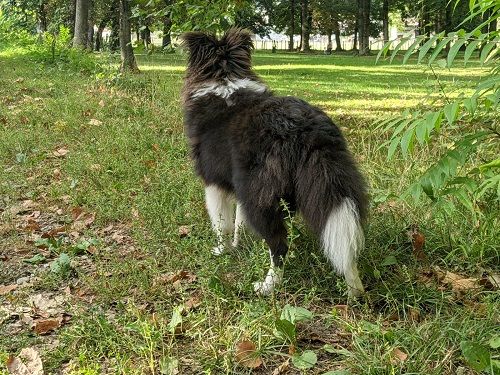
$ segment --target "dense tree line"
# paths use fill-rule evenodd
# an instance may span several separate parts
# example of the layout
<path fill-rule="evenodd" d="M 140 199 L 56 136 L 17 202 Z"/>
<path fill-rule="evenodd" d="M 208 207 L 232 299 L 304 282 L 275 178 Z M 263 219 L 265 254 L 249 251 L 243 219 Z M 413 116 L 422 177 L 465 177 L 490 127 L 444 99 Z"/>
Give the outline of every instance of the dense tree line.
<path fill-rule="evenodd" d="M 331 38 L 335 37 L 337 51 L 342 49 L 340 35 L 352 35 L 354 39 L 354 49 L 361 55 L 370 53 L 370 37 L 389 40 L 389 19 L 394 16 L 401 25 L 416 25 L 417 34 L 423 34 L 454 31 L 469 12 L 467 2 L 450 2 L 446 0 L 298 0 L 234 0 L 230 1 L 216 0 L 209 2 L 198 0 L 186 2 L 169 0 L 0 0 L 4 16 L 16 17 L 19 27 L 40 33 L 49 32 L 56 33 L 61 25 L 67 26 L 72 34 L 74 47 L 100 51 L 104 46 L 103 33 L 105 29 L 112 30 L 105 47 L 116 51 L 121 46 L 122 56 L 131 62 L 130 33 L 134 32 L 137 40 L 147 48 L 151 47 L 151 32 L 161 31 L 163 49 L 171 48 L 172 34 L 194 29 L 218 32 L 234 25 L 245 27 L 262 36 L 273 30 L 289 36 L 288 50 L 296 49 L 293 35 L 300 35 L 299 51 L 310 51 L 309 39 L 311 34 L 327 35 L 329 49 L 333 44 Z M 481 23 L 482 19 L 478 16 L 468 21 L 469 28 Z M 136 70 L 132 62 L 127 69 Z"/>

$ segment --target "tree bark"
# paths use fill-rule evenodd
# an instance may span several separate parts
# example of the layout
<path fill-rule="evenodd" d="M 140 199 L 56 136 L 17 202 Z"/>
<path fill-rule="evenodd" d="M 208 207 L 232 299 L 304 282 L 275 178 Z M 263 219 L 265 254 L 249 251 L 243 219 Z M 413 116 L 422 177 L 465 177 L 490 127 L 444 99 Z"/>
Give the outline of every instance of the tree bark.
<path fill-rule="evenodd" d="M 76 4 L 75 27 L 73 43 L 73 47 L 78 48 L 83 48 L 83 49 L 87 47 L 88 20 L 89 8 L 89 0 L 77 0 Z"/>
<path fill-rule="evenodd" d="M 47 26 L 46 5 L 46 0 L 41 0 L 39 4 L 37 11 L 37 17 L 38 25 L 37 29 L 40 34 L 46 32 L 47 30 Z"/>
<path fill-rule="evenodd" d="M 301 0 L 301 41 L 302 39 L 301 47 L 301 51 L 305 52 L 309 52 L 310 50 L 309 40 L 310 36 L 310 20 L 309 7 L 308 0 Z"/>
<path fill-rule="evenodd" d="M 290 52 L 294 50 L 294 39 L 295 27 L 294 29 L 295 23 L 295 0 L 291 0 L 290 13 L 290 31 L 289 40 L 289 44 L 288 48 Z"/>
<path fill-rule="evenodd" d="M 335 36 L 336 46 L 336 51 L 343 51 L 340 38 L 340 29 L 338 20 L 335 20 L 334 23 L 334 29 L 333 31 Z"/>
<path fill-rule="evenodd" d="M 94 45 L 94 0 L 89 0 L 89 8 L 88 23 L 87 44 L 87 49 L 92 52 Z"/>
<path fill-rule="evenodd" d="M 120 30 L 120 13 L 115 11 L 120 7 L 120 0 L 114 0 L 112 4 L 113 7 L 111 17 L 111 32 L 109 40 L 109 47 L 111 51 L 117 51 L 119 47 L 120 43 L 120 36 L 119 38 Z"/>
<path fill-rule="evenodd" d="M 105 28 L 108 21 L 109 20 L 104 20 L 99 24 L 98 29 L 95 38 L 95 50 L 97 51 L 101 51 L 103 43 L 102 32 L 103 34 L 104 28 Z"/>
<path fill-rule="evenodd" d="M 120 0 L 119 3 L 120 13 L 120 20 L 119 24 L 120 28 L 119 37 L 120 42 L 121 58 L 121 63 L 120 70 L 123 74 L 123 72 L 128 72 L 139 73 L 131 42 L 130 12 L 130 7 L 129 0 Z"/>
<path fill-rule="evenodd" d="M 389 0 L 383 0 L 382 14 L 383 28 L 383 38 L 384 44 L 389 41 Z"/>
<path fill-rule="evenodd" d="M 370 0 L 358 0 L 358 16 L 359 38 L 359 55 L 367 55 L 370 53 L 369 36 L 370 14 Z"/>
<path fill-rule="evenodd" d="M 353 46 L 352 50 L 354 51 L 358 51 L 357 45 L 358 43 L 358 35 L 359 31 L 358 22 L 356 19 L 356 25 L 354 31 L 354 35 Z"/>
<path fill-rule="evenodd" d="M 168 14 L 164 16 L 163 25 L 163 27 L 162 48 L 164 49 L 171 45 L 171 31 L 172 21 L 170 17 L 170 14 Z"/>

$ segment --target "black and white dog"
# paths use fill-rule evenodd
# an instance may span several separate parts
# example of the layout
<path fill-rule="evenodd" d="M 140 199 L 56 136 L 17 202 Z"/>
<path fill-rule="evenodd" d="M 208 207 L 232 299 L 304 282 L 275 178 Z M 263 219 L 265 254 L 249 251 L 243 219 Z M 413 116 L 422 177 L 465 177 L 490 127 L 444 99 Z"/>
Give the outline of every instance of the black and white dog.
<path fill-rule="evenodd" d="M 183 92 L 185 126 L 197 172 L 205 183 L 206 206 L 219 242 L 213 252 L 219 254 L 232 244 L 227 239 L 234 229 L 233 247 L 238 244 L 238 229 L 246 223 L 263 237 L 270 248 L 271 266 L 264 281 L 255 283 L 255 291 L 261 294 L 269 294 L 282 279 L 282 264 L 288 249 L 286 228 L 284 224 L 285 213 L 280 203 L 283 199 L 292 211 L 299 211 L 313 231 L 320 237 L 324 253 L 338 272 L 345 276 L 351 297 L 358 295 L 364 291 L 356 265 L 356 255 L 363 246 L 364 239 L 362 227 L 368 206 L 365 183 L 347 147 L 346 142 L 339 129 L 324 112 L 298 98 L 275 96 L 252 70 L 251 63 L 252 42 L 250 33 L 244 30 L 233 28 L 220 39 L 202 32 L 189 32 L 181 36 L 190 53 Z M 234 199 L 236 199 L 236 218 L 233 225 Z"/>

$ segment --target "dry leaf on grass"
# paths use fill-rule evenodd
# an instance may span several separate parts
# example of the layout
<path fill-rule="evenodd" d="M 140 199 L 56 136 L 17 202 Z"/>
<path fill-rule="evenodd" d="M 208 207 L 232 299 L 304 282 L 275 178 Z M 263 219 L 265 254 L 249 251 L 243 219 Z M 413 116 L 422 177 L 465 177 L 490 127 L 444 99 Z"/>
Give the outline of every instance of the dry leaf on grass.
<path fill-rule="evenodd" d="M 60 318 L 42 319 L 35 321 L 34 330 L 36 334 L 40 335 L 44 335 L 60 327 L 63 320 L 63 317 L 58 317 Z"/>
<path fill-rule="evenodd" d="M 285 373 L 289 369 L 290 365 L 290 358 L 289 358 L 279 366 L 273 370 L 272 375 L 281 375 Z"/>
<path fill-rule="evenodd" d="M 188 236 L 190 232 L 190 230 L 189 226 L 183 225 L 178 228 L 178 231 L 180 238 L 183 238 Z"/>
<path fill-rule="evenodd" d="M 7 361 L 7 369 L 11 375 L 42 375 L 44 374 L 42 361 L 38 352 L 36 349 L 29 347 L 21 350 L 19 356 L 15 357 L 11 356 Z"/>
<path fill-rule="evenodd" d="M 30 219 L 32 218 L 28 219 L 26 225 L 24 226 L 24 230 L 31 232 L 40 230 L 41 228 L 39 223 L 34 219 Z"/>
<path fill-rule="evenodd" d="M 173 284 L 177 282 L 184 281 L 188 283 L 193 283 L 197 279 L 196 275 L 188 271 L 184 270 L 180 270 L 173 273 L 169 273 L 165 275 L 161 275 L 155 278 L 153 282 L 153 285 L 169 284 Z"/>
<path fill-rule="evenodd" d="M 93 118 L 92 120 L 91 118 L 88 124 L 94 126 L 98 126 L 102 124 L 102 121 Z"/>
<path fill-rule="evenodd" d="M 59 157 L 61 158 L 66 156 L 69 151 L 65 146 L 54 151 L 53 152 L 52 154 L 57 157 Z"/>
<path fill-rule="evenodd" d="M 332 307 L 340 316 L 344 318 L 348 318 L 348 305 L 336 305 Z"/>
<path fill-rule="evenodd" d="M 198 295 L 194 295 L 187 301 L 186 301 L 184 305 L 185 311 L 189 311 L 194 309 L 200 306 L 201 304 L 201 300 L 199 296 Z"/>
<path fill-rule="evenodd" d="M 241 365 L 250 368 L 257 368 L 259 367 L 264 363 L 256 351 L 256 347 L 254 343 L 248 340 L 244 340 L 236 344 L 236 350 L 235 357 L 237 362 Z"/>
<path fill-rule="evenodd" d="M 426 255 L 423 250 L 423 249 L 425 242 L 425 237 L 419 230 L 419 226 L 415 225 L 409 230 L 408 234 L 412 243 L 413 254 L 416 259 L 420 260 L 424 260 L 426 259 Z"/>
<path fill-rule="evenodd" d="M 41 235 L 42 238 L 52 238 L 56 237 L 60 234 L 65 233 L 67 229 L 66 226 L 61 226 L 52 229 L 46 232 Z M 43 247 L 42 245 L 41 247 Z"/>
<path fill-rule="evenodd" d="M 17 284 L 12 284 L 10 285 L 0 285 L 0 295 L 5 295 L 9 293 L 17 288 Z"/>
<path fill-rule="evenodd" d="M 440 282 L 444 284 L 450 285 L 453 291 L 460 292 L 476 289 L 480 288 L 479 280 L 476 278 L 468 278 L 463 276 L 459 274 L 453 273 L 449 271 L 443 271 L 437 266 L 433 269 Z"/>
<path fill-rule="evenodd" d="M 405 362 L 408 357 L 408 354 L 398 348 L 394 348 L 392 352 L 391 353 L 391 362 L 392 364 L 396 364 L 400 363 Z"/>

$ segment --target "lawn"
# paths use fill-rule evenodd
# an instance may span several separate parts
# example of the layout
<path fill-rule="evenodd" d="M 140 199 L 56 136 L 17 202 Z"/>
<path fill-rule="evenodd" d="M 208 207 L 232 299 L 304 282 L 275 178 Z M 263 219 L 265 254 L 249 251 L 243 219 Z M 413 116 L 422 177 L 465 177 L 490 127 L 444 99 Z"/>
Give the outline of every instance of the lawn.
<path fill-rule="evenodd" d="M 0 48 L 0 373 L 6 373 L 6 359 L 27 347 L 37 347 L 47 373 L 94 374 L 247 374 L 323 374 L 329 371 L 339 374 L 474 374 L 467 356 L 467 345 L 499 355 L 487 342 L 499 335 L 499 292 L 494 286 L 477 284 L 498 272 L 498 206 L 487 208 L 479 219 L 459 208 L 450 215 L 434 209 L 430 201 L 412 202 L 397 198 L 430 161 L 449 147 L 446 135 L 440 141 L 417 149 L 412 157 L 387 160 L 385 143 L 391 135 L 375 129 L 374 121 L 383 116 L 442 103 L 441 86 L 452 96 L 470 90 L 473 81 L 485 71 L 478 66 L 432 71 L 416 65 L 375 64 L 375 57 L 255 53 L 255 69 L 277 94 L 299 96 L 324 109 L 342 129 L 370 185 L 372 204 L 365 249 L 360 258 L 360 270 L 368 292 L 361 300 L 347 302 L 347 287 L 325 262 L 316 242 L 299 218 L 289 218 L 290 251 L 285 266 L 285 284 L 271 297 L 256 297 L 251 283 L 263 278 L 269 263 L 264 243 L 247 231 L 240 248 L 218 258 L 210 253 L 215 241 L 204 206 L 202 184 L 194 175 L 183 131 L 180 92 L 186 58 L 180 54 L 138 56 L 141 75 L 117 76 L 112 68 L 103 73 L 83 72 L 69 64 L 42 64 L 23 49 Z M 309 310 L 313 317 L 284 326 L 276 322 L 296 306 Z M 425 240 L 423 254 L 412 244 L 407 231 L 416 227 Z M 298 363 L 297 355 L 313 351 L 318 362 L 313 366 Z M 252 359 L 242 358 L 241 342 L 253 342 Z M 116 57 L 101 56 L 104 66 L 116 63 Z M 466 287 L 456 281 L 469 280 Z"/>

